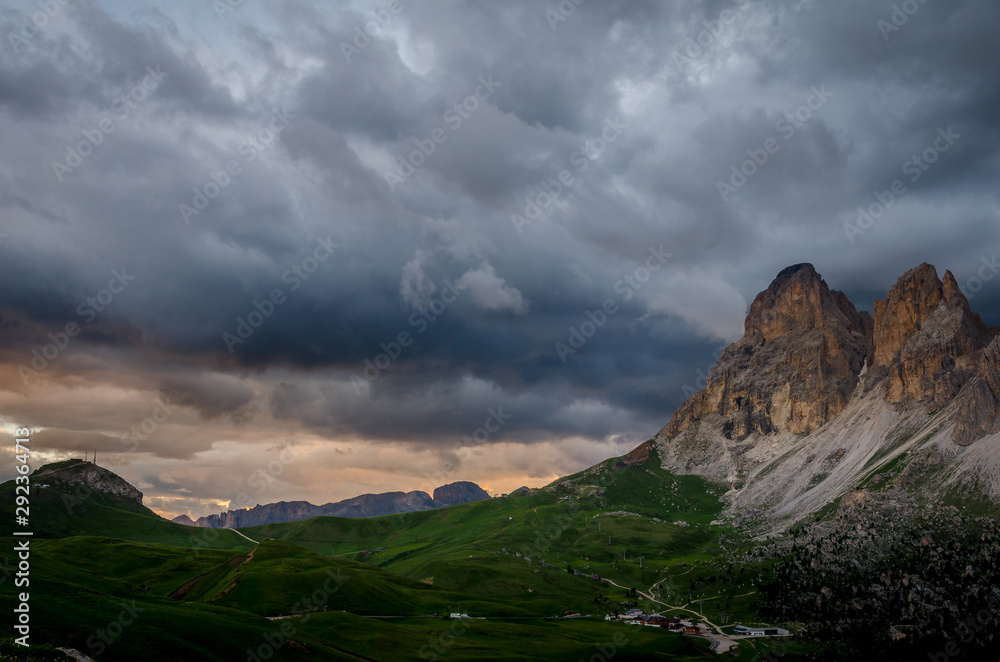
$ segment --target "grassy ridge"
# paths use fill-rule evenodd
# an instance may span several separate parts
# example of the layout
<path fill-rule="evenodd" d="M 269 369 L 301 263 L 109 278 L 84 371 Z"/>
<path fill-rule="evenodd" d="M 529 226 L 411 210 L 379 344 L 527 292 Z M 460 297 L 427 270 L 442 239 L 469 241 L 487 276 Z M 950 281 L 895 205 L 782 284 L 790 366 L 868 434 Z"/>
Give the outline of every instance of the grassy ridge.
<path fill-rule="evenodd" d="M 273 660 L 361 659 L 562 660 L 590 659 L 614 644 L 616 660 L 703 659 L 706 643 L 652 629 L 603 622 L 603 614 L 634 605 L 695 618 L 684 592 L 710 603 L 727 589 L 726 609 L 741 616 L 754 616 L 753 595 L 731 595 L 733 587 L 753 584 L 749 577 L 728 576 L 717 560 L 727 527 L 711 524 L 721 510 L 715 487 L 698 477 L 676 477 L 661 469 L 654 450 L 648 456 L 609 461 L 530 493 L 425 512 L 370 519 L 318 518 L 241 530 L 261 544 L 254 545 L 232 532 L 186 527 L 168 522 L 136 504 L 94 495 L 77 504 L 53 487 L 32 496 L 33 521 L 45 537 L 32 541 L 32 611 L 34 640 L 75 647 L 99 660 L 149 659 L 152 650 L 158 660 L 247 659 L 247 649 L 271 652 Z M 142 612 L 110 645 L 93 638 L 134 601 Z M 600 579 L 654 594 L 689 611 L 672 610 Z M 454 611 L 492 619 L 449 621 L 428 617 Z M 13 583 L 0 583 L 0 607 L 14 607 Z M 592 619 L 541 619 L 571 613 L 594 614 Z M 302 616 L 275 622 L 262 617 L 294 612 Z"/>
<path fill-rule="evenodd" d="M 364 561 L 392 572 L 451 591 L 471 593 L 481 600 L 503 600 L 508 606 L 504 614 L 561 615 L 571 612 L 604 612 L 594 599 L 620 592 L 588 576 L 608 577 L 625 586 L 648 587 L 662 576 L 670 559 L 693 558 L 723 530 L 709 525 L 722 510 L 711 484 L 696 476 L 677 477 L 661 469 L 654 450 L 646 460 L 635 465 L 616 468 L 616 459 L 563 479 L 545 489 L 503 498 L 465 504 L 440 510 L 360 520 L 324 517 L 243 529 L 256 540 L 272 538 L 294 542 L 322 554 Z M 567 565 L 587 576 L 582 577 L 567 571 Z M 691 526 L 675 525 L 680 520 Z"/>
<path fill-rule="evenodd" d="M 96 492 L 82 493 L 56 485 L 46 488 L 32 487 L 30 500 L 31 528 L 35 538 L 63 538 L 73 536 L 93 536 L 110 537 L 137 542 L 145 542 L 187 547 L 218 549 L 249 549 L 253 545 L 233 532 L 209 531 L 176 524 L 163 518 L 136 502 Z M 8 499 L 8 503 L 14 503 L 14 480 L 0 484 L 0 493 Z"/>

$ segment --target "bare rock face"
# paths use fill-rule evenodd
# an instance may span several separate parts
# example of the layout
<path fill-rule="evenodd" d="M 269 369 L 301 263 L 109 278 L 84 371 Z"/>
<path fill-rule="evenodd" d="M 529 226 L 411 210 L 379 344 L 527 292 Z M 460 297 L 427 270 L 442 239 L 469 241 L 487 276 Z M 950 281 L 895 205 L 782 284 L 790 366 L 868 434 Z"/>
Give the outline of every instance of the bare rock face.
<path fill-rule="evenodd" d="M 660 434 L 670 437 L 677 435 L 705 416 L 714 414 L 723 417 L 722 430 L 728 439 L 741 440 L 752 434 L 766 435 L 777 432 L 808 433 L 823 425 L 846 407 L 869 352 L 873 321 L 867 313 L 859 313 L 843 293 L 830 289 L 811 264 L 798 264 L 782 270 L 768 288 L 756 296 L 746 319 L 744 337 L 726 349 L 709 376 L 706 387 L 681 406 Z"/>
<path fill-rule="evenodd" d="M 938 409 L 955 398 L 961 388 L 978 371 L 981 349 L 989 343 L 995 333 L 970 307 L 951 273 L 946 271 L 943 281 L 939 279 L 934 267 L 925 263 L 901 276 L 890 290 L 886 300 L 875 300 L 875 318 L 871 373 L 876 378 L 887 377 L 886 397 L 889 402 L 898 403 L 908 400 L 922 401 L 928 410 Z"/>
<path fill-rule="evenodd" d="M 959 408 L 952 439 L 956 444 L 965 446 L 982 437 L 1000 431 L 1000 336 L 996 336 L 982 353 L 978 374 L 960 395 L 958 400 Z"/>
<path fill-rule="evenodd" d="M 871 494 L 867 489 L 860 490 L 849 492 L 842 497 L 840 503 L 841 508 L 857 509 L 864 508 L 870 500 Z"/>
<path fill-rule="evenodd" d="M 75 492 L 77 488 L 142 504 L 142 492 L 112 472 L 93 463 L 76 459 L 45 465 L 39 468 L 32 476 L 32 482 L 38 484 L 53 484 L 73 488 Z"/>
<path fill-rule="evenodd" d="M 362 495 L 331 504 L 325 504 L 306 516 L 311 517 L 320 515 L 353 518 L 371 517 L 408 512 L 413 512 L 434 509 L 434 504 L 429 495 L 422 491 L 405 492 L 394 492 Z"/>
<path fill-rule="evenodd" d="M 738 517 L 801 518 L 839 499 L 843 511 L 863 509 L 875 496 L 861 488 L 884 481 L 895 490 L 920 492 L 934 501 L 953 491 L 973 493 L 1000 503 L 1000 452 L 994 445 L 1000 430 L 1000 328 L 989 326 L 973 311 L 950 271 L 940 280 L 934 267 L 924 263 L 900 277 L 883 300 L 875 300 L 874 317 L 857 312 L 843 294 L 830 290 L 809 264 L 786 268 L 752 303 L 742 339 L 725 349 L 702 391 L 691 396 L 654 439 L 663 468 L 681 474 L 700 475 L 728 486 L 727 513 Z"/>
<path fill-rule="evenodd" d="M 613 467 L 615 469 L 621 469 L 628 466 L 633 466 L 641 464 L 647 461 L 649 457 L 653 442 L 651 440 L 643 443 L 621 458 Z"/>
<path fill-rule="evenodd" d="M 466 481 L 460 481 L 436 488 L 433 493 L 433 497 L 434 507 L 445 507 L 475 501 L 490 499 L 490 494 L 475 483 Z"/>
<path fill-rule="evenodd" d="M 293 502 L 280 502 L 256 506 L 248 509 L 229 510 L 225 512 L 201 517 L 194 522 L 195 526 L 211 528 L 237 528 L 262 525 L 271 523 L 293 521 L 310 516 L 317 507 L 305 501 L 295 501 Z"/>

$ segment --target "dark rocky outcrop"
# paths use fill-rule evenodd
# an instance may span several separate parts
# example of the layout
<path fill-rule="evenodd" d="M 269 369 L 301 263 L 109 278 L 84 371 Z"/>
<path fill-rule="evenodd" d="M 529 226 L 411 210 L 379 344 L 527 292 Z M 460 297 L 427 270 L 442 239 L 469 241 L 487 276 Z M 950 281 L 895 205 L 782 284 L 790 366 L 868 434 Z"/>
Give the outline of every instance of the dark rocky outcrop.
<path fill-rule="evenodd" d="M 957 445 L 968 445 L 980 438 L 1000 431 L 1000 336 L 997 336 L 982 353 L 978 374 L 958 398 L 959 408 L 956 424 L 952 439 Z"/>
<path fill-rule="evenodd" d="M 436 507 L 442 507 L 454 505 L 491 498 L 489 494 L 474 482 L 460 481 L 436 488 L 433 494 L 433 501 Z"/>
<path fill-rule="evenodd" d="M 352 518 L 374 517 L 383 515 L 430 510 L 437 506 L 428 494 L 422 491 L 414 491 L 409 493 L 395 492 L 376 494 L 368 494 L 321 506 L 309 517 L 321 515 Z"/>

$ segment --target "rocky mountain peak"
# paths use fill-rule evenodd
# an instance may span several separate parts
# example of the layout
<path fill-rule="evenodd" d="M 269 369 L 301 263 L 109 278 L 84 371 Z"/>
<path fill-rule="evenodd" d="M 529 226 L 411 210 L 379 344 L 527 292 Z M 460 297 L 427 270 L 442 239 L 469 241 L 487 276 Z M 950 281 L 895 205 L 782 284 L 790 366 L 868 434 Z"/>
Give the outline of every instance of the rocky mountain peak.
<path fill-rule="evenodd" d="M 433 493 L 433 501 L 437 507 L 444 507 L 474 501 L 482 500 L 491 498 L 489 494 L 475 483 L 466 481 L 460 481 L 436 488 Z"/>
<path fill-rule="evenodd" d="M 874 307 L 875 316 L 858 313 L 843 294 L 829 289 L 810 264 L 786 268 L 752 303 L 742 339 L 725 349 L 703 388 L 682 405 L 652 442 L 663 467 L 676 473 L 700 475 L 729 485 L 727 510 L 742 518 L 800 518 L 840 499 L 842 510 L 864 510 L 876 484 L 878 493 L 918 491 L 935 502 L 945 495 L 968 494 L 1000 503 L 1000 328 L 988 326 L 971 308 L 952 273 L 945 271 L 941 279 L 932 264 L 922 264 L 902 275 Z M 619 462 L 647 451 L 644 444 Z"/>
<path fill-rule="evenodd" d="M 890 402 L 898 403 L 908 399 L 924 402 L 928 409 L 937 409 L 953 399 L 962 387 L 978 370 L 981 351 L 995 335 L 995 330 L 983 323 L 978 314 L 972 312 L 953 275 L 946 271 L 943 280 L 939 279 L 934 266 L 924 263 L 902 275 L 889 291 L 886 299 L 874 301 L 875 314 L 871 368 L 873 376 L 888 378 L 886 396 Z"/>
<path fill-rule="evenodd" d="M 39 485 L 52 484 L 68 487 L 74 492 L 79 488 L 92 492 L 131 501 L 141 505 L 143 495 L 138 489 L 114 473 L 91 462 L 77 459 L 43 465 L 32 474 L 32 482 Z"/>
<path fill-rule="evenodd" d="M 885 300 L 877 299 L 874 303 L 875 316 L 873 367 L 880 365 L 889 365 L 898 356 L 906 340 L 921 327 L 944 299 L 943 284 L 932 265 L 923 263 L 898 278 L 894 286 L 889 291 Z"/>
<path fill-rule="evenodd" d="M 823 328 L 835 324 L 863 332 L 867 326 L 863 319 L 866 313 L 859 314 L 843 293 L 831 290 L 809 262 L 786 267 L 776 277 L 767 289 L 758 294 L 751 306 L 745 321 L 745 336 L 754 337 L 758 335 L 763 342 L 790 333 L 798 333 L 804 329 Z"/>
<path fill-rule="evenodd" d="M 681 406 L 662 433 L 671 436 L 681 433 L 704 416 L 720 416 L 723 435 L 731 439 L 741 440 L 751 435 L 785 431 L 800 433 L 812 431 L 840 412 L 849 400 L 870 348 L 872 318 L 866 313 L 859 313 L 844 294 L 830 289 L 811 264 L 792 265 L 781 271 L 768 288 L 757 295 L 746 318 L 744 336 L 725 350 L 709 376 L 707 386 Z"/>

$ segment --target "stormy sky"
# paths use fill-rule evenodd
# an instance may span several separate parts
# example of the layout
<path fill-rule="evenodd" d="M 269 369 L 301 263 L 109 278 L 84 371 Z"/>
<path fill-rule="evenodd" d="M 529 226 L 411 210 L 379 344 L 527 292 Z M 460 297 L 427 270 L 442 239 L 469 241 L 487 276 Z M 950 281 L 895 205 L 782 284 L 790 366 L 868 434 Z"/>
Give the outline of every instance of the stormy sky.
<path fill-rule="evenodd" d="M 160 513 L 203 515 L 226 507 L 298 499 L 323 503 L 367 492 L 425 489 L 456 480 L 473 480 L 495 492 L 542 484 L 628 450 L 657 432 L 727 343 L 739 338 L 747 305 L 785 265 L 811 261 L 830 285 L 867 310 L 903 272 L 925 261 L 952 271 L 984 319 L 1000 325 L 998 176 L 1000 168 L 999 4 L 989 1 L 531 1 L 387 0 L 336 2 L 2 0 L 0 12 L 0 416 L 6 445 L 15 426 L 34 429 L 34 464 L 97 450 L 99 463 L 133 482 Z"/>

